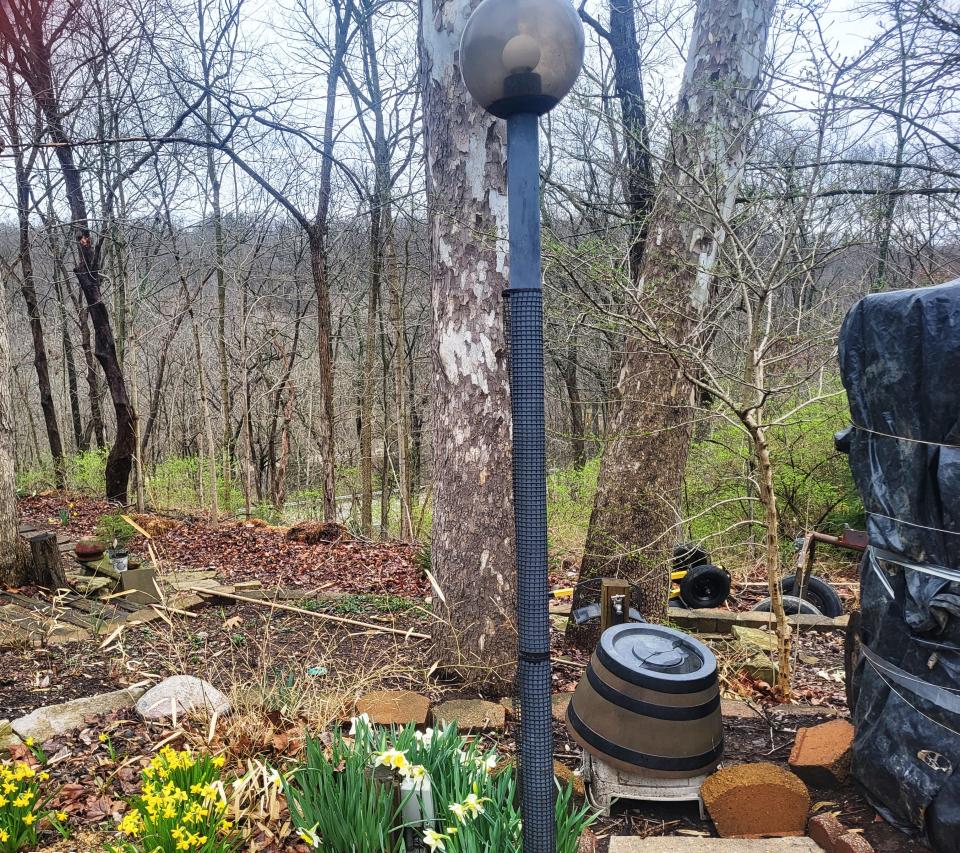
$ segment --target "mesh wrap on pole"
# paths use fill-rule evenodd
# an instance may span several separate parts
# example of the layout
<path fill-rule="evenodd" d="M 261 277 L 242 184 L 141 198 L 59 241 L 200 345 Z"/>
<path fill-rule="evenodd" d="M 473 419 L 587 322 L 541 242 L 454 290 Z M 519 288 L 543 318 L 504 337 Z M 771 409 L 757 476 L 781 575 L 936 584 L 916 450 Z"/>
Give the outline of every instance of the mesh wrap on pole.
<path fill-rule="evenodd" d="M 554 853 L 556 842 L 553 765 L 553 727 L 551 704 L 550 628 L 548 602 L 543 336 L 540 246 L 538 120 L 533 114 L 519 114 L 508 119 L 508 184 L 510 251 L 510 287 L 508 301 L 513 439 L 513 482 L 518 580 L 517 585 L 517 620 L 519 639 L 517 680 L 520 719 L 519 778 L 522 809 L 524 853 Z"/>

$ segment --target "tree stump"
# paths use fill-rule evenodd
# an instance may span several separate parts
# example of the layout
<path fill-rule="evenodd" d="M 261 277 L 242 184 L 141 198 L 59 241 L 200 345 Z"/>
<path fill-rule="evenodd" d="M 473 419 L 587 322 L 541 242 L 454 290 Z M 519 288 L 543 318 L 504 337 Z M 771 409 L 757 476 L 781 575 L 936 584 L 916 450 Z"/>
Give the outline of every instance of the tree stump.
<path fill-rule="evenodd" d="M 32 560 L 27 569 L 27 582 L 54 590 L 60 588 L 66 587 L 67 583 L 56 534 L 48 532 L 34 535 L 29 540 Z"/>

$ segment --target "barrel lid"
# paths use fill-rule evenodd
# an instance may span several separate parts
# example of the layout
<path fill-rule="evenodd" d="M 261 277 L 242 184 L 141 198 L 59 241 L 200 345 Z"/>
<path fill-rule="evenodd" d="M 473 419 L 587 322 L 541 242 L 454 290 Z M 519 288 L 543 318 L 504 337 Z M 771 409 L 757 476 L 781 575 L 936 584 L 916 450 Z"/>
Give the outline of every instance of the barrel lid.
<path fill-rule="evenodd" d="M 608 628 L 601 637 L 597 652 L 600 663 L 614 674 L 628 682 L 664 692 L 673 693 L 698 692 L 716 683 L 716 659 L 706 646 L 684 633 L 662 626 L 645 623 L 627 623 Z"/>

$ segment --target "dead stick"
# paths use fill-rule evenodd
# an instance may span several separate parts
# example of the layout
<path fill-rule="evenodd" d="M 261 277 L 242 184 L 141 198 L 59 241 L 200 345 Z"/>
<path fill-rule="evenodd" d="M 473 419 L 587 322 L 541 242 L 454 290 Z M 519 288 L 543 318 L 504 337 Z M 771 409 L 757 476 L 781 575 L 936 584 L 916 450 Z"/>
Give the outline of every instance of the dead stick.
<path fill-rule="evenodd" d="M 407 638 L 429 640 L 430 636 L 425 634 L 382 626 L 357 620 L 339 617 L 273 601 L 258 599 L 233 593 L 228 593 L 201 587 L 189 586 L 184 588 L 197 594 L 239 601 L 306 615 L 320 619 L 397 635 Z"/>

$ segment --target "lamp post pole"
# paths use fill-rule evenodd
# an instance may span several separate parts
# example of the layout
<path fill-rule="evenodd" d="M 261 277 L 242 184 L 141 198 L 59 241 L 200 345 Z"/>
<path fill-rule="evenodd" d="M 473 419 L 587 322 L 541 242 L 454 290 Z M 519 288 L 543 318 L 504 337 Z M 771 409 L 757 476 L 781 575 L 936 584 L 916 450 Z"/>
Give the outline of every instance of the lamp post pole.
<path fill-rule="evenodd" d="M 571 89 L 582 66 L 585 46 L 582 24 L 570 0 L 483 0 L 470 15 L 461 38 L 461 70 L 467 90 L 486 111 L 507 121 L 507 169 L 509 232 L 509 276 L 508 299 L 511 381 L 513 487 L 517 570 L 518 685 L 520 716 L 519 769 L 524 853 L 554 853 L 556 845 L 551 699 L 550 630 L 548 599 L 543 348 L 538 134 L 540 117 L 558 104 Z"/>
<path fill-rule="evenodd" d="M 509 297 L 513 478 L 518 586 L 518 675 L 520 714 L 520 774 L 524 853 L 553 853 L 556 844 L 555 831 L 551 696 L 551 677 L 548 596 L 545 441 L 538 132 L 539 115 L 525 111 L 507 118 L 507 163 L 509 234 Z"/>

